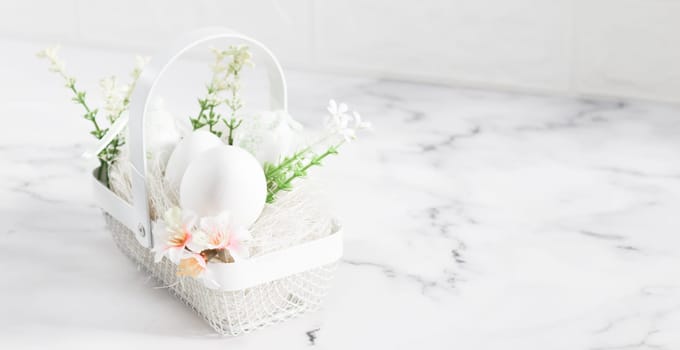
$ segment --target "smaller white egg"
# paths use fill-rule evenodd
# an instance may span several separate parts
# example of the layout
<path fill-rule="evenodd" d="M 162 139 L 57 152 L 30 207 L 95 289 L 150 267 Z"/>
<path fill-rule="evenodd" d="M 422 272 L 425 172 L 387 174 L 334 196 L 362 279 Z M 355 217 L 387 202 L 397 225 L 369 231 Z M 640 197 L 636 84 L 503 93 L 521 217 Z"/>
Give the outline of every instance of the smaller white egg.
<path fill-rule="evenodd" d="M 223 145 L 222 141 L 215 135 L 207 131 L 198 130 L 189 134 L 176 145 L 167 162 L 165 170 L 165 179 L 174 191 L 179 191 L 180 185 L 185 172 L 190 163 L 198 157 L 202 153 L 212 148 Z"/>
<path fill-rule="evenodd" d="M 154 166 L 161 166 L 160 169 L 164 169 L 175 146 L 180 141 L 180 135 L 176 128 L 176 118 L 166 108 L 163 99 L 158 98 L 153 101 L 152 105 L 148 110 L 145 116 L 145 141 L 147 153 L 147 160 L 154 163 Z"/>
<path fill-rule="evenodd" d="M 182 209 L 192 211 L 201 216 L 215 216 L 225 211 L 229 212 L 231 223 L 236 226 L 249 227 L 255 222 L 260 215 L 264 207 L 266 199 L 266 181 L 262 167 L 252 155 L 240 147 L 223 145 L 206 151 L 189 164 L 181 183 L 180 190 L 180 202 Z"/>
<path fill-rule="evenodd" d="M 302 125 L 297 122 L 286 111 L 266 111 L 255 115 L 245 121 L 243 129 L 238 140 L 238 145 L 248 150 L 262 165 L 266 162 L 271 163 L 276 163 L 286 156 L 290 155 L 294 150 L 296 133 L 302 129 Z"/>

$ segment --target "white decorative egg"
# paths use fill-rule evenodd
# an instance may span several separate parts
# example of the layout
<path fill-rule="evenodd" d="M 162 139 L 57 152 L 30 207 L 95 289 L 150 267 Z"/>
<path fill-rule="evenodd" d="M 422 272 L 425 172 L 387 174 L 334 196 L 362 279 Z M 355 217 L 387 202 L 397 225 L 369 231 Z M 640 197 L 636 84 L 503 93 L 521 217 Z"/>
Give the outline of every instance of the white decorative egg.
<path fill-rule="evenodd" d="M 279 162 L 282 158 L 291 154 L 294 149 L 295 133 L 303 127 L 296 121 L 285 111 L 274 111 L 272 112 L 263 112 L 252 117 L 244 121 L 244 126 L 240 133 L 241 137 L 238 140 L 238 145 L 248 150 L 262 165 L 266 162 L 273 163 Z"/>
<path fill-rule="evenodd" d="M 223 145 L 206 151 L 190 163 L 181 182 L 180 191 L 180 204 L 183 209 L 193 211 L 200 216 L 215 216 L 225 211 L 229 211 L 231 223 L 236 226 L 248 227 L 254 223 L 260 215 L 264 207 L 266 199 L 266 181 L 262 167 L 252 155 L 240 147 Z"/>
<path fill-rule="evenodd" d="M 198 130 L 189 134 L 177 144 L 169 158 L 165 170 L 165 178 L 170 186 L 176 191 L 178 191 L 185 172 L 190 163 L 198 157 L 202 153 L 210 149 L 223 145 L 222 141 L 215 135 L 207 131 Z"/>
<path fill-rule="evenodd" d="M 180 135 L 176 128 L 176 119 L 166 108 L 163 99 L 157 97 L 145 115 L 145 139 L 147 154 L 147 160 L 155 163 L 155 166 L 160 166 L 164 169 L 175 146 L 180 141 Z"/>

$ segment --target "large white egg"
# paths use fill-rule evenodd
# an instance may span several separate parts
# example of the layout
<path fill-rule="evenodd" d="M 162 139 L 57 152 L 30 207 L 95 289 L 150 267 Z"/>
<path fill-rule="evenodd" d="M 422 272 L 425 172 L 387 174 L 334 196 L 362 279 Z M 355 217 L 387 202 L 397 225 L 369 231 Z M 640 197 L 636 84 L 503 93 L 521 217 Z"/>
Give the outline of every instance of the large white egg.
<path fill-rule="evenodd" d="M 264 207 L 266 199 L 266 181 L 262 167 L 254 157 L 244 149 L 238 147 L 224 145 L 206 151 L 190 163 L 181 182 L 180 191 L 180 204 L 183 209 L 193 211 L 200 216 L 214 216 L 224 211 L 229 211 L 231 223 L 236 226 L 248 227 L 254 223 L 260 215 Z"/>
<path fill-rule="evenodd" d="M 177 144 L 169 158 L 165 170 L 165 178 L 170 186 L 176 191 L 178 191 L 185 172 L 190 163 L 198 157 L 202 153 L 210 149 L 223 145 L 222 141 L 215 135 L 207 131 L 198 130 L 189 134 Z"/>

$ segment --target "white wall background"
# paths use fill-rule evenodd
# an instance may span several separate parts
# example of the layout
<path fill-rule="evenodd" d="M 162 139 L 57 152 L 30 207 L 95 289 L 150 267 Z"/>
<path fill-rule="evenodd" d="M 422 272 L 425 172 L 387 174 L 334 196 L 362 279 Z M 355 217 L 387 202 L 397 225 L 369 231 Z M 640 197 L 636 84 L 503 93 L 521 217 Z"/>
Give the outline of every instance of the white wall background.
<path fill-rule="evenodd" d="M 224 25 L 240 30 L 268 44 L 287 66 L 292 67 L 422 81 L 567 94 L 623 96 L 680 102 L 680 0 L 376 0 L 261 0 L 239 1 L 202 0 L 186 1 L 120 0 L 94 0 L 26 1 L 0 0 L 0 33 L 2 37 L 151 51 L 185 30 L 205 25 Z"/>

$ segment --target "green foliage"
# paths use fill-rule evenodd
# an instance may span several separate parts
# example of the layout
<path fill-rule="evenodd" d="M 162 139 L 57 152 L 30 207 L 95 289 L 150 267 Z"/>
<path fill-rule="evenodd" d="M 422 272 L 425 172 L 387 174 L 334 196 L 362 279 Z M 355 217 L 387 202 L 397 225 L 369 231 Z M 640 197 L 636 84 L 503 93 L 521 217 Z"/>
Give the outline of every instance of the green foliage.
<path fill-rule="evenodd" d="M 264 163 L 264 170 L 267 183 L 267 203 L 274 202 L 279 191 L 290 191 L 293 186 L 292 182 L 296 179 L 306 177 L 310 168 L 314 166 L 321 166 L 324 159 L 330 155 L 334 155 L 338 153 L 338 149 L 341 144 L 327 147 L 325 152 L 318 154 L 314 153 L 309 147 L 297 152 L 291 156 L 285 158 L 277 165 L 269 163 Z"/>
<path fill-rule="evenodd" d="M 202 99 L 198 99 L 198 101 L 200 108 L 198 116 L 194 118 L 189 117 L 194 131 L 207 125 L 209 127 L 209 131 L 219 137 L 222 137 L 222 132 L 214 128 L 222 118 L 222 116 L 215 112 L 215 108 L 220 104 L 219 101 L 207 97 Z M 208 96 L 210 96 L 215 92 L 208 86 Z"/>
<path fill-rule="evenodd" d="M 84 118 L 92 123 L 94 129 L 89 133 L 97 139 L 102 139 L 108 131 L 108 128 L 103 128 L 99 126 L 97 119 L 98 109 L 91 109 L 86 101 L 86 91 L 80 91 L 76 88 L 75 79 L 71 78 L 67 80 L 67 87 L 73 92 L 74 96 L 72 99 L 75 103 L 81 105 L 85 111 Z M 114 138 L 98 155 L 100 162 L 100 166 L 98 172 L 98 179 L 108 185 L 108 170 L 115 161 L 120 153 L 120 147 L 124 145 L 124 141 L 120 135 Z"/>
<path fill-rule="evenodd" d="M 86 100 L 87 95 L 85 91 L 79 90 L 76 86 L 76 79 L 70 76 L 66 73 L 64 63 L 58 58 L 58 46 L 40 51 L 36 56 L 47 59 L 50 63 L 49 70 L 61 76 L 65 80 L 65 85 L 73 94 L 72 101 L 77 104 L 82 106 L 85 111 L 82 117 L 92 123 L 93 128 L 90 132 L 91 135 L 100 140 L 105 136 L 109 129 L 101 127 L 97 121 L 99 109 L 90 108 Z M 116 160 L 120 153 L 120 149 L 125 143 L 122 135 L 118 135 L 97 155 L 100 161 L 100 165 L 97 178 L 108 186 L 108 169 Z M 108 118 L 112 124 L 122 113 L 128 106 L 130 96 L 143 67 L 148 60 L 138 57 L 136 66 L 132 73 L 132 81 L 124 97 L 119 109 Z"/>
<path fill-rule="evenodd" d="M 231 46 L 225 50 L 212 49 L 215 56 L 215 63 L 213 67 L 213 76 L 211 81 L 207 86 L 207 97 L 198 100 L 200 109 L 198 114 L 195 118 L 189 117 L 194 131 L 207 126 L 209 131 L 219 137 L 223 136 L 224 132 L 216 128 L 220 123 L 224 125 L 228 131 L 226 142 L 232 146 L 234 142 L 234 131 L 243 123 L 238 113 L 244 105 L 240 96 L 240 73 L 245 65 L 252 65 L 250 52 L 246 46 Z M 223 104 L 228 108 L 228 116 L 221 115 L 216 109 Z"/>

